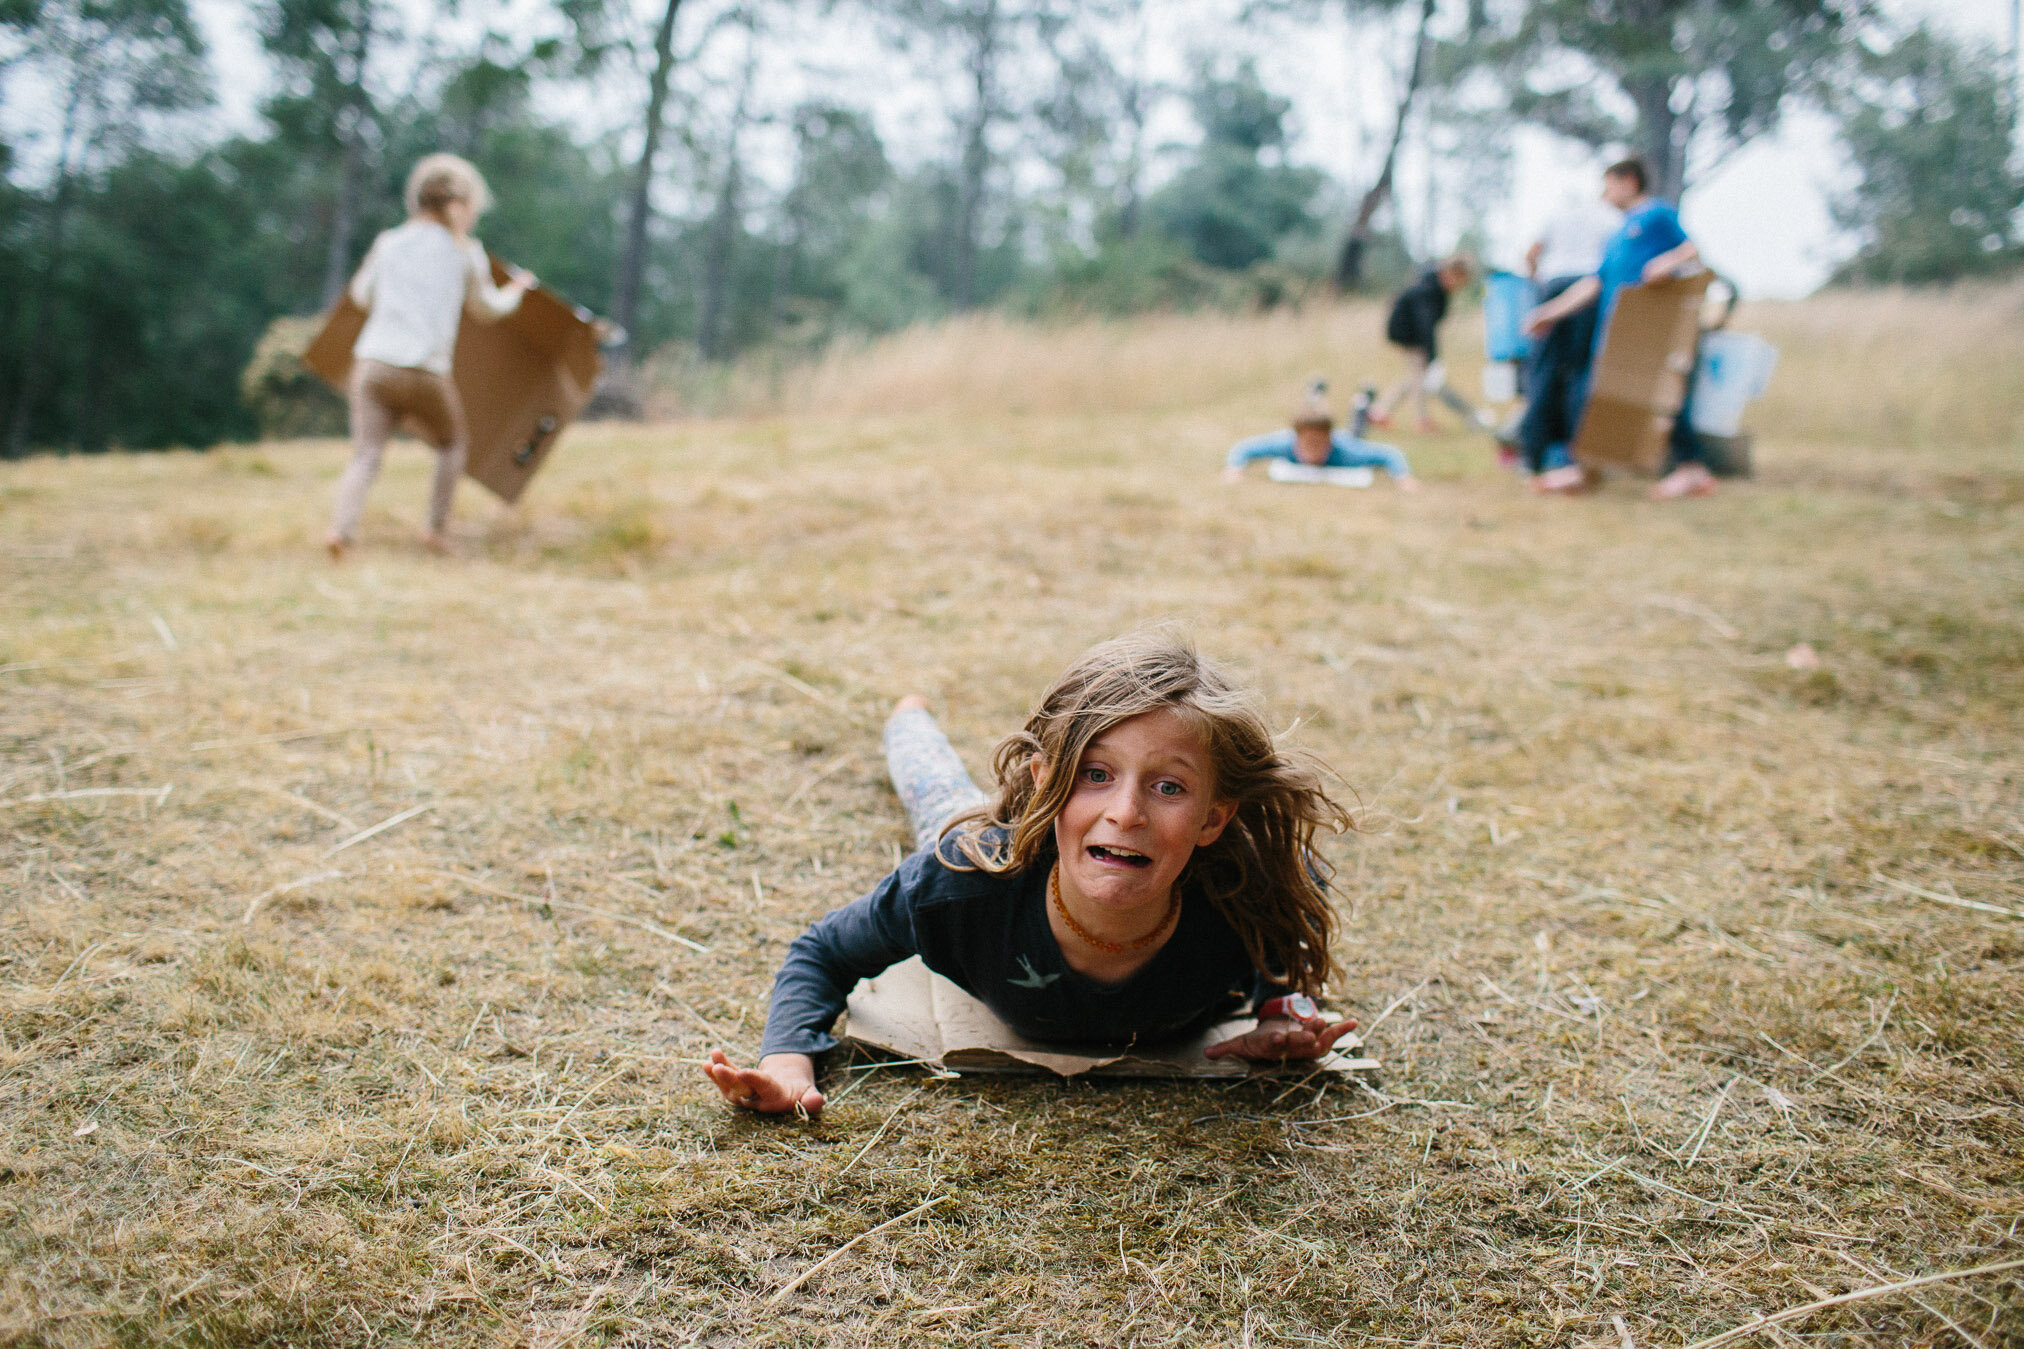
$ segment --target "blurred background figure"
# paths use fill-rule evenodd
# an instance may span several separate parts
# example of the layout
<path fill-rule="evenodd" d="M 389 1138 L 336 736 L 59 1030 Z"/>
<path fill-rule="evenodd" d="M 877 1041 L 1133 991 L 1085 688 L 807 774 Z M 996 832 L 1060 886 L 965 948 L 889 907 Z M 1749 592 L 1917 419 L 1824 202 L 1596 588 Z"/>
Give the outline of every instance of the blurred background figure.
<path fill-rule="evenodd" d="M 353 456 L 340 482 L 326 548 L 336 561 L 352 546 L 367 494 L 380 469 L 387 440 L 403 418 L 418 426 L 438 456 L 422 543 L 432 551 L 447 551 L 446 526 L 467 450 L 464 411 L 450 373 L 461 317 L 490 323 L 514 311 L 536 280 L 519 272 L 503 287 L 494 286 L 485 248 L 469 233 L 490 202 L 488 187 L 474 165 L 452 154 L 431 154 L 415 164 L 405 185 L 406 223 L 379 234 L 349 285 L 349 296 L 369 314 L 356 342 L 348 400 Z"/>
<path fill-rule="evenodd" d="M 1314 468 L 1354 468 L 1383 469 L 1400 491 L 1418 491 L 1420 486 L 1402 452 L 1392 446 L 1370 442 L 1335 429 L 1327 403 L 1328 385 L 1320 378 L 1311 379 L 1290 427 L 1241 440 L 1227 454 L 1222 476 L 1229 482 L 1240 481 L 1248 464 L 1261 460 L 1301 464 Z"/>
<path fill-rule="evenodd" d="M 1616 301 L 1624 287 L 1650 283 L 1699 265 L 1699 248 L 1688 238 L 1673 205 L 1650 194 L 1650 172 L 1642 160 L 1634 158 L 1613 162 L 1603 173 L 1602 201 L 1623 212 L 1621 224 L 1606 246 L 1597 274 L 1582 278 L 1532 312 L 1525 327 L 1536 339 L 1576 313 L 1592 308 L 1597 314 L 1589 359 L 1591 363 L 1603 344 Z M 1717 485 L 1691 424 L 1692 376 L 1690 368 L 1685 400 L 1674 418 L 1666 473 L 1651 491 L 1660 500 L 1711 494 Z M 1552 462 L 1534 481 L 1539 491 L 1551 493 L 1584 490 L 1591 481 L 1579 465 Z M 1590 377 L 1583 374 L 1580 397 L 1585 404 Z"/>
<path fill-rule="evenodd" d="M 1527 406 L 1516 435 L 1525 470 L 1536 475 L 1549 466 L 1548 457 L 1558 445 L 1558 462 L 1565 462 L 1565 447 L 1573 439 L 1595 335 L 1596 307 L 1588 306 L 1558 321 L 1535 340 L 1527 369 Z M 1550 218 L 1526 254 L 1527 270 L 1536 284 L 1541 304 L 1554 300 L 1580 280 L 1597 274 L 1607 245 L 1621 227 L 1622 211 L 1603 200 L 1571 204 Z"/>
<path fill-rule="evenodd" d="M 1370 411 L 1370 425 L 1387 427 L 1398 404 L 1410 394 L 1413 400 L 1417 428 L 1424 433 L 1436 429 L 1428 412 L 1427 395 L 1432 394 L 1471 423 L 1487 429 L 1491 422 L 1448 385 L 1438 351 L 1438 330 L 1447 313 L 1450 296 L 1472 279 L 1475 269 L 1474 259 L 1457 253 L 1422 273 L 1418 279 L 1395 296 L 1386 323 L 1386 340 L 1405 355 L 1409 372 L 1385 392 Z"/>

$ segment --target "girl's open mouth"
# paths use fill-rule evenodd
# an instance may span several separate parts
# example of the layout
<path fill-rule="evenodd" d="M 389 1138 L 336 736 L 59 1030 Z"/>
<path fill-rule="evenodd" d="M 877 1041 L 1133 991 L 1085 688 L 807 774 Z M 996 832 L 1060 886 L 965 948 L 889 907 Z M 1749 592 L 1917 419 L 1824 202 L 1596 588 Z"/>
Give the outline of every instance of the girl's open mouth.
<path fill-rule="evenodd" d="M 1089 856 L 1098 863 L 1120 864 L 1141 868 L 1150 866 L 1152 859 L 1145 855 L 1128 849 L 1099 845 L 1091 845 L 1086 850 Z"/>

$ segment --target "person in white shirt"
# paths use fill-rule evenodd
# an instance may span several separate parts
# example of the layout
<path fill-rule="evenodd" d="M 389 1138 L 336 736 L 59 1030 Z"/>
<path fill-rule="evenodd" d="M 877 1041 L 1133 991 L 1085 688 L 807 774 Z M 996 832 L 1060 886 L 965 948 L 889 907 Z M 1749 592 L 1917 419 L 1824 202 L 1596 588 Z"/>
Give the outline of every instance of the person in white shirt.
<path fill-rule="evenodd" d="M 1585 379 L 1594 342 L 1595 312 L 1593 305 L 1563 319 L 1535 340 L 1526 373 L 1527 406 L 1516 436 L 1526 470 L 1536 476 L 1564 460 L 1566 445 L 1571 442 L 1579 423 Z M 1542 303 L 1554 300 L 1583 277 L 1596 275 L 1607 245 L 1621 227 L 1622 212 L 1604 201 L 1571 205 L 1551 217 L 1525 256 Z"/>
<path fill-rule="evenodd" d="M 377 236 L 349 287 L 350 298 L 369 314 L 354 347 L 348 398 L 353 457 L 341 480 L 326 547 L 333 559 L 341 559 L 352 545 L 367 493 L 376 478 L 391 431 L 404 417 L 419 425 L 438 455 L 423 545 L 438 553 L 448 551 L 445 530 L 467 450 L 464 410 L 450 375 L 460 320 L 467 315 L 479 322 L 493 322 L 514 311 L 536 279 L 521 271 L 502 287 L 493 284 L 486 252 L 470 231 L 491 200 L 485 182 L 474 166 L 453 154 L 429 154 L 409 173 L 404 196 L 410 218 Z"/>
<path fill-rule="evenodd" d="M 1606 247 L 1621 226 L 1623 213 L 1604 201 L 1574 202 L 1549 219 L 1526 254 L 1530 275 L 1542 289 L 1597 273 Z"/>

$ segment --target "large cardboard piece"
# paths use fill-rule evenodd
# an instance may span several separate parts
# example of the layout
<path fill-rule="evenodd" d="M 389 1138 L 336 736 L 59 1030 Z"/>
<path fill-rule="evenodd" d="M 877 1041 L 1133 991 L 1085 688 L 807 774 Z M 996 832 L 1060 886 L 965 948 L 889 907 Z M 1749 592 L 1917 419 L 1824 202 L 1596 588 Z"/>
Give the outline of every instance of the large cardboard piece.
<path fill-rule="evenodd" d="M 1344 1075 L 1378 1068 L 1376 1059 L 1351 1056 L 1362 1044 L 1354 1033 L 1343 1035 L 1337 1049 L 1319 1061 L 1260 1066 L 1235 1059 L 1208 1059 L 1203 1051 L 1210 1045 L 1253 1028 L 1249 1019 L 1225 1022 L 1189 1042 L 1153 1049 L 1072 1051 L 1022 1038 L 970 995 L 914 957 L 858 984 L 848 1000 L 847 1042 L 954 1072 L 1005 1073 L 1051 1072 L 1066 1077 L 1081 1075 L 1163 1078 L 1239 1078 L 1278 1071 Z"/>
<path fill-rule="evenodd" d="M 1693 276 L 1626 287 L 1620 291 L 1592 369 L 1589 397 L 1571 453 L 1577 462 L 1593 468 L 1622 468 L 1655 475 L 1666 463 L 1668 438 L 1685 398 L 1688 377 L 1693 368 L 1702 301 L 1713 274 L 1704 271 Z"/>
<path fill-rule="evenodd" d="M 452 375 L 463 404 L 469 440 L 466 473 L 509 503 L 517 501 L 554 446 L 562 430 L 588 402 L 603 366 L 591 315 L 544 287 L 529 292 L 514 312 L 493 323 L 466 321 L 460 325 Z M 354 345 L 367 316 L 347 295 L 343 295 L 302 357 L 306 366 L 343 394 L 348 387 Z M 495 283 L 503 285 L 511 274 L 498 258 L 490 258 Z"/>

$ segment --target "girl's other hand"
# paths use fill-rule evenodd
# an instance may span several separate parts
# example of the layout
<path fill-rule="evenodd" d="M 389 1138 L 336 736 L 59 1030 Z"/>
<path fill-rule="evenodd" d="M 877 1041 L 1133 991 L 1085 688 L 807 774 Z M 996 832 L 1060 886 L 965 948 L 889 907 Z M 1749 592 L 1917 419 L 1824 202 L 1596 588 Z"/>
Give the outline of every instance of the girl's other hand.
<path fill-rule="evenodd" d="M 1311 1018 L 1269 1018 L 1260 1021 L 1252 1031 L 1210 1046 L 1205 1052 L 1208 1058 L 1238 1057 L 1253 1062 L 1274 1062 L 1318 1059 L 1328 1053 L 1339 1038 L 1357 1026 L 1355 1019 L 1332 1023 L 1318 1015 Z"/>
<path fill-rule="evenodd" d="M 737 1106 L 768 1114 L 783 1114 L 798 1111 L 810 1117 L 820 1114 L 826 1099 L 814 1084 L 813 1059 L 801 1054 L 775 1054 L 762 1059 L 756 1068 L 742 1069 L 733 1064 L 722 1050 L 712 1050 L 704 1071 L 726 1100 Z"/>

